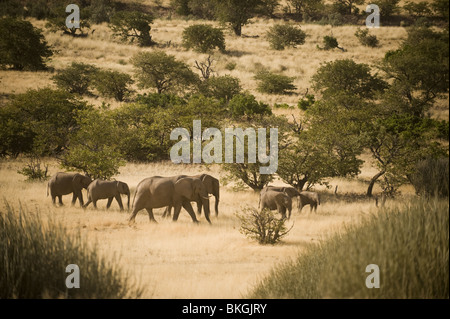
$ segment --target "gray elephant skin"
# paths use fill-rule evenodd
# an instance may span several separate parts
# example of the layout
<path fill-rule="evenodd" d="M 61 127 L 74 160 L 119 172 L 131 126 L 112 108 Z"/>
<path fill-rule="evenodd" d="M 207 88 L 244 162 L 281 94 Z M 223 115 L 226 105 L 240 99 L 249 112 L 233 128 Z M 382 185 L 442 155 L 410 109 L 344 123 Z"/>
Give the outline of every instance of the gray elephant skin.
<path fill-rule="evenodd" d="M 122 202 L 121 195 L 127 195 L 128 199 L 127 204 L 128 211 L 130 206 L 130 191 L 128 186 L 126 183 L 119 181 L 109 181 L 98 179 L 96 179 L 88 186 L 87 191 L 87 201 L 83 208 L 85 208 L 92 202 L 95 208 L 97 208 L 97 201 L 101 199 L 108 199 L 107 206 L 107 210 L 111 205 L 114 198 L 115 198 L 119 205 L 121 211 L 124 210 Z"/>
<path fill-rule="evenodd" d="M 49 180 L 47 187 L 47 197 L 49 194 L 49 190 L 52 198 L 53 205 L 55 203 L 56 197 L 58 197 L 60 205 L 63 205 L 62 200 L 63 195 L 73 194 L 72 204 L 73 206 L 78 198 L 81 206 L 84 204 L 83 199 L 82 190 L 83 188 L 87 189 L 88 185 L 92 182 L 91 178 L 89 176 L 78 173 L 74 173 L 58 172 Z"/>
<path fill-rule="evenodd" d="M 298 197 L 300 196 L 300 192 L 295 188 L 291 186 L 285 187 L 287 186 L 267 186 L 263 188 L 260 193 L 260 198 L 259 202 L 258 207 L 260 207 L 261 200 L 261 196 L 266 192 L 270 190 L 273 191 L 282 192 L 286 193 L 292 200 L 294 197 Z"/>
<path fill-rule="evenodd" d="M 185 208 L 191 217 L 194 223 L 198 223 L 197 219 L 190 203 L 192 201 L 200 199 L 205 210 L 205 217 L 209 223 L 211 223 L 209 217 L 210 211 L 208 194 L 205 187 L 200 179 L 188 177 L 180 178 L 177 176 L 168 177 L 154 176 L 142 180 L 137 186 L 133 202 L 131 215 L 128 222 L 131 224 L 135 221 L 136 214 L 143 209 L 147 210 L 151 222 L 156 222 L 153 213 L 153 208 L 160 208 L 168 206 L 174 206 L 174 211 L 173 220 L 176 221 L 180 213 L 181 207 Z"/>
<path fill-rule="evenodd" d="M 299 210 L 300 212 L 302 208 L 307 205 L 310 205 L 310 212 L 312 212 L 312 210 L 317 211 L 317 206 L 320 205 L 320 197 L 318 193 L 310 191 L 302 191 L 304 192 L 300 192 Z"/>
<path fill-rule="evenodd" d="M 208 194 L 212 194 L 215 198 L 215 210 L 216 218 L 218 215 L 218 207 L 220 196 L 220 185 L 219 180 L 212 176 L 207 174 L 202 174 L 198 175 L 191 176 L 185 175 L 178 175 L 173 177 L 175 181 L 179 180 L 179 179 L 188 177 L 200 179 L 203 183 L 205 187 Z M 201 216 L 202 206 L 202 202 L 201 198 L 197 198 L 196 200 L 197 206 L 197 214 Z M 172 206 L 168 206 L 163 215 L 163 217 L 171 217 L 171 212 Z"/>
<path fill-rule="evenodd" d="M 261 205 L 261 209 L 267 208 L 270 210 L 277 210 L 281 214 L 282 218 L 286 218 L 286 210 L 288 210 L 288 219 L 290 218 L 292 209 L 292 201 L 290 197 L 285 193 L 271 190 L 267 190 L 261 194 L 260 199 Z"/>

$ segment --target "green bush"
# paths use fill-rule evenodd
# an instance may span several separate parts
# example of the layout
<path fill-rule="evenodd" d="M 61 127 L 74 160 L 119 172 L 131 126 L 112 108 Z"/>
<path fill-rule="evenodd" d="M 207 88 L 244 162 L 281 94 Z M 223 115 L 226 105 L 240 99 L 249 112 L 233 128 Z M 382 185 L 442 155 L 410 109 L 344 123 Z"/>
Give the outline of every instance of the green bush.
<path fill-rule="evenodd" d="M 134 43 L 134 41 L 137 41 L 138 45 L 143 47 L 155 45 L 150 34 L 151 26 L 149 25 L 153 23 L 153 16 L 149 14 L 143 12 L 137 11 L 118 11 L 110 20 L 109 28 L 113 31 L 115 37 L 119 37 L 122 41 L 127 42 Z"/>
<path fill-rule="evenodd" d="M 87 64 L 83 63 L 73 62 L 70 66 L 62 70 L 58 71 L 58 73 L 52 77 L 53 80 L 58 87 L 67 91 L 71 93 L 75 93 L 80 95 L 91 94 L 89 89 L 95 76 L 98 71 L 98 68 L 92 65 Z"/>
<path fill-rule="evenodd" d="M 53 55 L 53 53 L 45 40 L 41 30 L 34 27 L 30 22 L 22 20 L 16 20 L 12 18 L 0 18 L 0 67 L 6 68 L 7 67 L 17 70 L 31 70 L 33 71 L 46 69 L 45 60 Z"/>
<path fill-rule="evenodd" d="M 242 89 L 239 79 L 228 75 L 223 76 L 215 76 L 209 78 L 203 82 L 201 88 L 201 92 L 206 96 L 213 97 L 219 100 L 224 102 L 228 102 L 237 94 L 241 93 Z"/>
<path fill-rule="evenodd" d="M 296 47 L 297 45 L 301 45 L 305 43 L 306 36 L 307 36 L 305 32 L 299 28 L 289 24 L 279 24 L 274 26 L 270 28 L 266 35 L 270 44 L 271 48 L 277 50 L 283 50 L 287 47 Z"/>
<path fill-rule="evenodd" d="M 335 48 L 339 48 L 339 45 L 337 39 L 333 36 L 324 36 L 323 39 L 323 44 L 324 44 L 323 48 L 319 48 L 325 50 L 330 50 Z"/>
<path fill-rule="evenodd" d="M 101 96 L 106 97 L 113 98 L 118 101 L 122 101 L 133 91 L 128 87 L 134 82 L 130 75 L 116 71 L 100 70 L 95 75 L 93 78 L 93 85 L 97 90 Z"/>
<path fill-rule="evenodd" d="M 371 215 L 356 225 L 347 226 L 345 230 L 317 244 L 309 245 L 306 250 L 295 259 L 273 269 L 268 277 L 262 280 L 250 294 L 249 298 L 276 298 L 280 299 L 291 298 L 297 299 L 312 298 L 316 299 L 323 298 L 369 299 L 378 298 L 385 299 L 404 299 L 449 298 L 449 206 L 448 201 L 416 201 L 382 211 L 375 215 Z M 368 274 L 365 270 L 368 264 L 377 264 L 380 270 L 380 288 L 368 289 L 365 284 Z"/>
<path fill-rule="evenodd" d="M 262 102 L 258 102 L 254 96 L 250 94 L 236 94 L 230 101 L 228 105 L 229 108 L 233 117 L 237 117 L 246 116 L 250 118 L 256 115 L 267 115 L 272 114 L 270 107 L 266 104 Z"/>
<path fill-rule="evenodd" d="M 410 180 L 414 187 L 417 194 L 429 196 L 449 197 L 449 158 L 433 159 L 430 158 L 417 163 L 414 174 L 411 176 Z"/>
<path fill-rule="evenodd" d="M 315 96 L 311 94 L 306 94 L 305 98 L 299 100 L 298 104 L 298 108 L 304 111 L 306 111 L 309 107 L 315 103 Z"/>
<path fill-rule="evenodd" d="M 196 52 L 205 53 L 212 51 L 217 47 L 221 52 L 225 52 L 225 40 L 223 32 L 220 28 L 215 28 L 209 25 L 203 24 L 193 25 L 185 28 L 182 34 L 183 46 L 187 49 L 193 48 Z"/>
<path fill-rule="evenodd" d="M 30 212 L 21 208 L 17 212 L 7 203 L 5 211 L 0 211 L 0 299 L 16 298 L 20 299 L 37 298 L 100 298 L 137 298 L 141 296 L 143 289 L 131 284 L 129 274 L 125 274 L 117 265 L 117 260 L 108 260 L 98 254 L 96 245 L 91 244 L 80 232 L 74 232 L 70 231 L 50 217 L 45 219 L 41 217 L 39 212 Z M 70 273 L 66 273 L 66 267 L 70 264 L 78 265 L 80 272 L 80 288 L 74 289 L 67 289 L 65 282 Z"/>
<path fill-rule="evenodd" d="M 355 36 L 357 37 L 359 41 L 362 45 L 374 48 L 379 46 L 379 42 L 376 36 L 374 35 L 368 35 L 369 31 L 368 29 L 364 29 L 358 28 L 356 32 L 355 31 Z"/>
<path fill-rule="evenodd" d="M 48 165 L 45 165 L 45 170 L 41 168 L 41 162 L 39 157 L 30 157 L 29 161 L 25 167 L 20 170 L 16 171 L 20 174 L 26 176 L 28 181 L 36 181 L 34 180 L 42 181 L 46 180 L 51 176 L 48 176 Z"/>
<path fill-rule="evenodd" d="M 260 211 L 254 208 L 247 208 L 240 214 L 236 214 L 241 223 L 240 232 L 251 239 L 255 239 L 259 244 L 264 245 L 269 244 L 273 245 L 279 242 L 293 228 L 287 229 L 285 224 L 286 220 L 285 218 L 277 218 L 276 213 L 268 209 L 264 209 Z"/>
<path fill-rule="evenodd" d="M 294 93 L 292 92 L 298 88 L 293 84 L 294 77 L 290 77 L 279 74 L 272 73 L 266 70 L 263 70 L 256 73 L 254 79 L 260 82 L 258 84 L 257 90 L 262 93 L 275 94 L 279 94 L 288 95 Z"/>

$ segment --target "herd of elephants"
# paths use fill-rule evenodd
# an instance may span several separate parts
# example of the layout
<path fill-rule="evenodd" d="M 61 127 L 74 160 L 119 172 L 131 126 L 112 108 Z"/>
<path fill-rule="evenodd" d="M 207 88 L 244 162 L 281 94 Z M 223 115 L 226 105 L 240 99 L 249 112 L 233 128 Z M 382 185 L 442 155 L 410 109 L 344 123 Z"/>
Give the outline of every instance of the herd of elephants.
<path fill-rule="evenodd" d="M 203 208 L 206 220 L 210 223 L 210 214 L 209 195 L 213 195 L 215 199 L 215 214 L 218 215 L 220 181 L 207 173 L 193 176 L 181 175 L 169 177 L 154 176 L 144 179 L 137 185 L 132 205 L 132 210 L 129 220 L 130 224 L 134 223 L 137 213 L 143 209 L 147 210 L 151 222 L 156 222 L 153 213 L 153 209 L 167 207 L 162 217 L 169 217 L 174 207 L 173 220 L 177 220 L 182 206 L 188 212 L 194 223 L 198 222 L 190 202 L 196 202 L 199 216 Z M 107 210 L 115 197 L 121 210 L 124 210 L 121 195 L 127 195 L 128 199 L 127 206 L 130 210 L 130 189 L 126 183 L 119 181 L 110 181 L 98 179 L 92 181 L 90 177 L 77 173 L 58 172 L 49 180 L 47 188 L 47 196 L 51 195 L 53 204 L 56 204 L 56 196 L 59 200 L 59 204 L 63 206 L 62 199 L 63 195 L 73 194 L 72 203 L 73 206 L 78 198 L 81 206 L 85 208 L 92 202 L 96 209 L 98 200 L 108 199 Z M 290 218 L 292 207 L 292 199 L 297 197 L 299 210 L 306 205 L 310 205 L 311 210 L 316 210 L 321 201 L 317 192 L 304 191 L 300 192 L 293 187 L 283 187 L 267 186 L 260 192 L 260 209 L 278 210 L 283 218 Z M 87 203 L 83 202 L 82 188 L 87 189 Z"/>

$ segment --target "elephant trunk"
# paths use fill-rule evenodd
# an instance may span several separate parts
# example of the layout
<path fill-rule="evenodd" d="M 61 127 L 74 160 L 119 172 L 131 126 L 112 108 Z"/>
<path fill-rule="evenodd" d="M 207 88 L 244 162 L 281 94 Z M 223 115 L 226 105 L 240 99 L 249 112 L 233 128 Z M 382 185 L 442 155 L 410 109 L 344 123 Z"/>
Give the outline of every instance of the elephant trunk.
<path fill-rule="evenodd" d="M 205 217 L 210 224 L 211 224 L 210 217 L 210 209 L 209 198 L 207 197 L 202 197 L 201 202 L 202 200 L 202 204 L 204 211 Z"/>

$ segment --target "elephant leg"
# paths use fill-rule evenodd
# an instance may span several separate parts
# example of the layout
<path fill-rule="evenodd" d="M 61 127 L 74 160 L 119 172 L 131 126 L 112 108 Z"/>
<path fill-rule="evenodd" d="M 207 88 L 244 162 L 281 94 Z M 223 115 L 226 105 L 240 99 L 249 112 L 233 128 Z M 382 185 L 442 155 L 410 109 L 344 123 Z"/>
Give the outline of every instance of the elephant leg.
<path fill-rule="evenodd" d="M 218 210 L 219 200 L 216 196 L 215 205 L 215 214 L 217 218 L 218 215 Z"/>
<path fill-rule="evenodd" d="M 56 196 L 53 196 L 52 194 L 52 204 L 55 205 L 56 205 Z"/>
<path fill-rule="evenodd" d="M 181 205 L 179 204 L 175 204 L 174 208 L 173 221 L 177 221 L 181 210 Z"/>
<path fill-rule="evenodd" d="M 85 205 L 84 204 L 83 195 L 82 196 L 82 191 L 80 190 L 78 194 L 78 198 L 81 206 Z"/>
<path fill-rule="evenodd" d="M 74 191 L 73 194 L 73 198 L 72 196 L 71 206 L 74 206 L 77 198 L 78 197 L 76 193 Z"/>
<path fill-rule="evenodd" d="M 164 212 L 162 216 L 163 218 L 167 218 L 171 216 L 172 205 L 171 207 L 170 205 L 166 207 Z"/>
<path fill-rule="evenodd" d="M 202 204 L 201 200 L 197 200 L 196 202 L 197 206 L 197 213 L 200 217 L 202 210 Z"/>
<path fill-rule="evenodd" d="M 281 215 L 283 219 L 286 219 L 286 208 L 283 206 L 279 206 L 278 209 L 278 211 Z"/>
<path fill-rule="evenodd" d="M 99 200 L 96 199 L 94 200 L 93 201 L 93 205 L 96 210 L 97 208 L 97 201 Z"/>
<path fill-rule="evenodd" d="M 138 212 L 141 208 L 134 207 L 129 219 L 129 225 L 130 225 L 134 223 L 135 223 L 135 218 Z"/>
<path fill-rule="evenodd" d="M 120 194 L 117 194 L 115 197 L 115 198 L 119 205 L 120 209 L 120 211 L 123 211 L 124 209 Z"/>
<path fill-rule="evenodd" d="M 198 223 L 198 221 L 196 217 L 193 209 L 192 206 L 189 201 L 183 201 L 182 205 L 189 214 L 191 217 L 194 223 Z M 207 217 L 205 213 L 205 216 L 208 222 L 211 223 L 208 216 Z"/>
<path fill-rule="evenodd" d="M 151 208 L 146 208 L 147 211 L 149 215 L 150 222 L 152 222 L 157 223 L 157 222 L 154 217 L 153 212 Z"/>
<path fill-rule="evenodd" d="M 88 201 L 82 206 L 84 209 L 87 208 L 87 207 L 92 201 L 91 197 L 89 200 L 88 198 Z"/>
<path fill-rule="evenodd" d="M 106 208 L 109 209 L 112 203 L 114 197 L 109 197 L 108 199 Z"/>
<path fill-rule="evenodd" d="M 62 197 L 62 195 L 58 195 L 59 203 L 62 207 L 63 206 Z"/>

